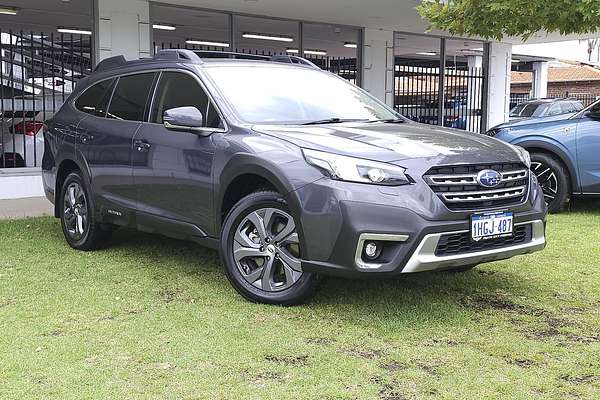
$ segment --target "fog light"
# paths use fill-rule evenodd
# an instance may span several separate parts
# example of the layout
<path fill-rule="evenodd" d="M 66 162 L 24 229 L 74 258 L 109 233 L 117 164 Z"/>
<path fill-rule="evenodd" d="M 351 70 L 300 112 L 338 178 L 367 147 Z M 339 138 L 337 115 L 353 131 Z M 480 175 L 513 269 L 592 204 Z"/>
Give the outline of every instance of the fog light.
<path fill-rule="evenodd" d="M 364 249 L 365 255 L 370 259 L 374 259 L 378 257 L 380 250 L 376 242 L 366 242 Z"/>

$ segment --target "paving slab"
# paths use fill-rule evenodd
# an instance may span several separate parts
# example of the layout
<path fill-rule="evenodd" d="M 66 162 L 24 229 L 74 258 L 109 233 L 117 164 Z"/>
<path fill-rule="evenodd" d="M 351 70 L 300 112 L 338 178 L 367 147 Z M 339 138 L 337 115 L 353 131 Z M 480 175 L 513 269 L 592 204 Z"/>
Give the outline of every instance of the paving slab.
<path fill-rule="evenodd" d="M 31 197 L 27 198 L 0 200 L 0 219 L 16 219 L 52 215 L 54 214 L 53 205 L 44 197 Z"/>

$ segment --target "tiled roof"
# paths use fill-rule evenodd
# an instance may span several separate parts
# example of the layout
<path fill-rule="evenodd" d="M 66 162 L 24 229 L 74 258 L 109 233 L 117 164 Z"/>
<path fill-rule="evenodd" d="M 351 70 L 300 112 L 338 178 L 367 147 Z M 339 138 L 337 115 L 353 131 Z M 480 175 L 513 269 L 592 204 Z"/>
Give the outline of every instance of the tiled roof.
<path fill-rule="evenodd" d="M 548 82 L 574 82 L 581 81 L 600 80 L 600 70 L 586 65 L 576 65 L 578 66 L 560 67 L 550 67 L 548 71 Z M 532 72 L 523 72 L 513 71 L 511 75 L 512 83 L 531 83 L 532 79 Z"/>

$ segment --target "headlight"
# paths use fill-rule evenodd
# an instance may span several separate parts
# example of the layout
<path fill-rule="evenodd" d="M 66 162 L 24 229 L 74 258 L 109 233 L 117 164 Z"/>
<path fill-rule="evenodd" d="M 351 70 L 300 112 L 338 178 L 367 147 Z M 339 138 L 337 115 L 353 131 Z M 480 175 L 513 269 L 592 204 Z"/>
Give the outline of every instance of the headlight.
<path fill-rule="evenodd" d="M 518 154 L 522 162 L 529 168 L 531 167 L 531 158 L 529 152 L 523 148 L 519 146 L 513 145 L 513 147 Z"/>
<path fill-rule="evenodd" d="M 307 162 L 325 172 L 329 177 L 333 179 L 354 182 L 393 186 L 405 185 L 410 183 L 409 179 L 405 174 L 405 169 L 394 165 L 357 158 L 338 155 L 330 153 L 306 149 L 303 149 L 303 153 Z"/>

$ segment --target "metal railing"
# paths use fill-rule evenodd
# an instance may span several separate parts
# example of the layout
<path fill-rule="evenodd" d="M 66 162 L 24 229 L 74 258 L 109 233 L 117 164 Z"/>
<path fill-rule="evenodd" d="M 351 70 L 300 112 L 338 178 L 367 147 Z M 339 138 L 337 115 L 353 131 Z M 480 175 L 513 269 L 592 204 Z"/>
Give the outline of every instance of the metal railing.
<path fill-rule="evenodd" d="M 399 63 L 395 64 L 395 107 L 397 111 L 408 118 L 425 124 L 439 125 L 443 119 L 443 126 L 476 132 L 480 132 L 481 126 L 484 73 L 482 68 L 448 67 L 440 74 L 440 67 L 421 66 Z M 443 101 L 440 101 L 440 93 L 443 93 Z M 440 82 L 442 87 L 440 92 Z"/>
<path fill-rule="evenodd" d="M 43 125 L 60 107 L 73 90 L 77 81 L 91 72 L 91 41 L 89 36 L 69 34 L 45 34 L 44 32 L 4 31 L 0 27 L 0 168 L 40 167 L 43 150 Z"/>
<path fill-rule="evenodd" d="M 546 97 L 549 99 L 554 99 L 567 98 L 580 101 L 585 107 L 600 99 L 600 96 L 595 95 L 590 93 L 575 93 L 566 91 L 564 95 L 552 96 Z M 517 105 L 524 102 L 535 99 L 528 93 L 510 93 L 510 107 L 511 109 Z"/>

